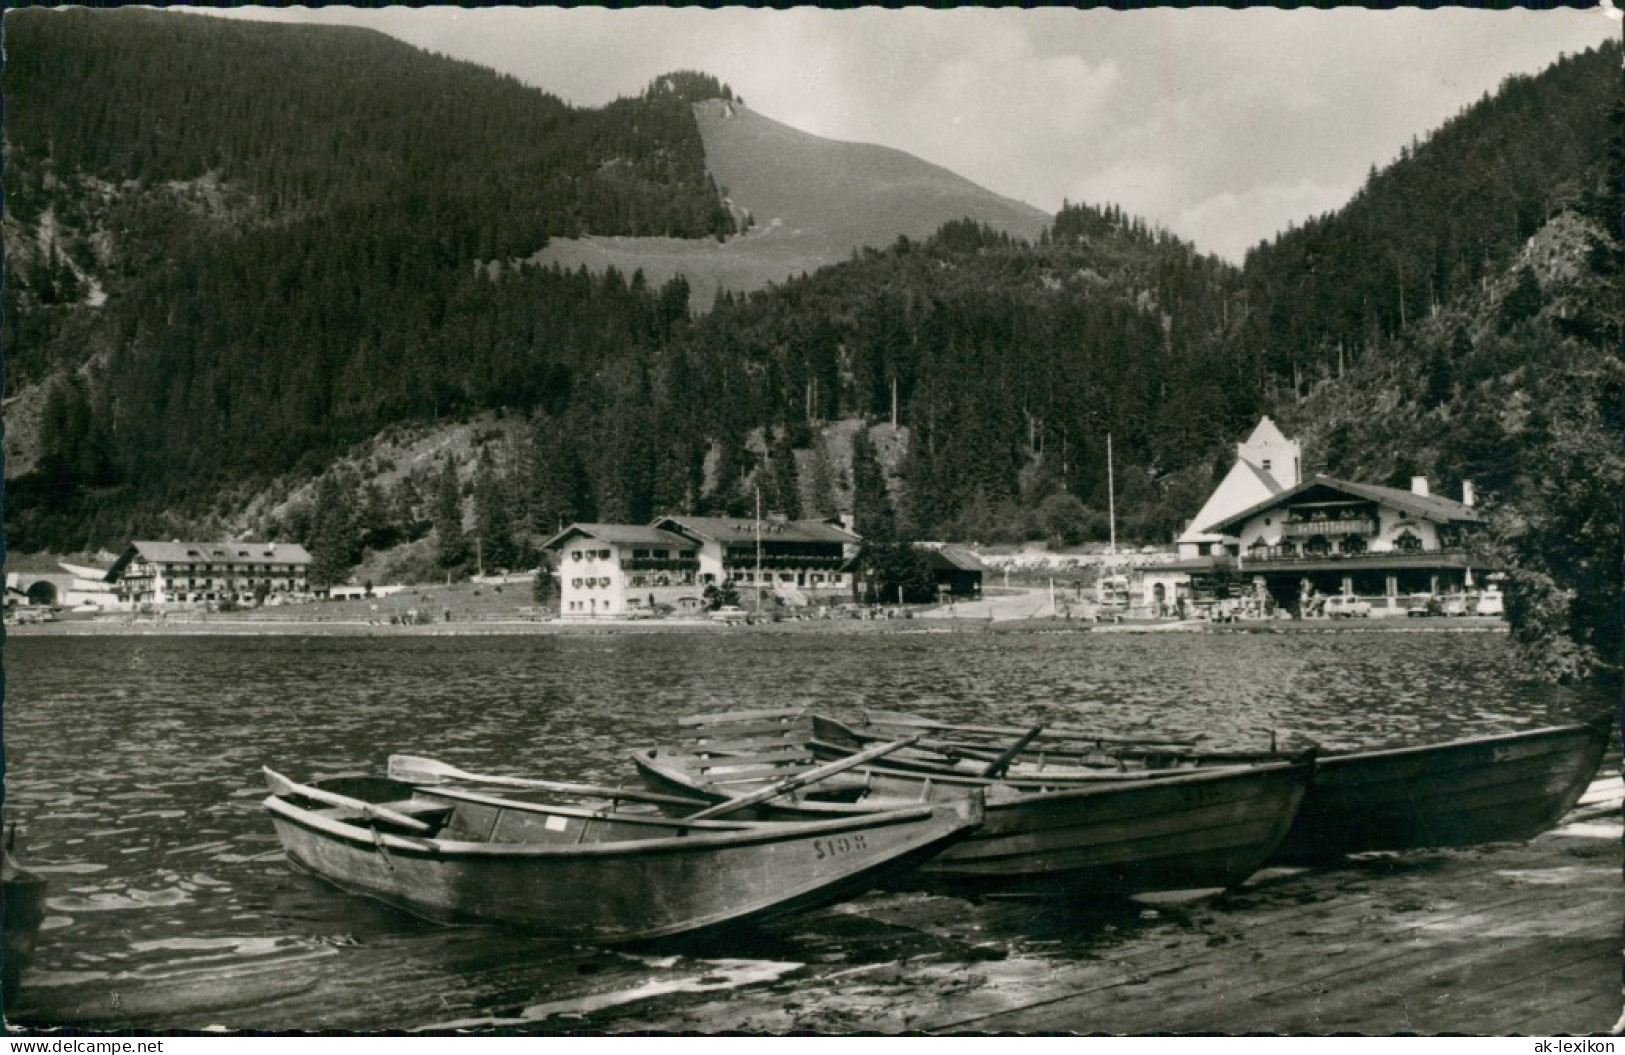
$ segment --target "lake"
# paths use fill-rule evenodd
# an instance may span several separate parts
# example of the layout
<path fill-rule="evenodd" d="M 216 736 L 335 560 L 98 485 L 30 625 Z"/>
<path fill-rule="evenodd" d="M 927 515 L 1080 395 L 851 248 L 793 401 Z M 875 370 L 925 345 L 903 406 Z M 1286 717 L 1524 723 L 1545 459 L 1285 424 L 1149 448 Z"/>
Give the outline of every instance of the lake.
<path fill-rule="evenodd" d="M 1606 709 L 1609 697 L 1520 681 L 1504 634 L 1432 632 L 1102 634 L 1047 631 L 788 630 L 760 627 L 737 630 L 571 633 L 512 636 L 12 637 L 6 647 L 7 822 L 20 827 L 19 853 L 52 880 L 46 928 L 14 1018 L 32 1024 L 90 1023 L 117 1028 L 378 1028 L 529 1024 L 541 1029 L 615 1028 L 617 1009 L 675 997 L 703 1028 L 705 1003 L 741 986 L 767 984 L 812 964 L 1002 955 L 1015 944 L 1070 958 L 1131 931 L 1136 912 L 1087 925 L 1053 905 L 1012 917 L 1008 906 L 916 892 L 875 892 L 857 903 L 766 926 L 744 945 L 649 953 L 547 948 L 492 927 L 436 928 L 332 888 L 287 866 L 263 810 L 262 764 L 302 780 L 381 771 L 389 753 L 426 754 L 468 769 L 614 784 L 634 781 L 628 750 L 670 739 L 676 717 L 700 711 L 801 706 L 838 713 L 874 706 L 957 720 L 1202 733 L 1214 747 L 1264 747 L 1272 730 L 1290 744 L 1313 739 L 1328 749 L 1433 740 L 1546 725 Z"/>

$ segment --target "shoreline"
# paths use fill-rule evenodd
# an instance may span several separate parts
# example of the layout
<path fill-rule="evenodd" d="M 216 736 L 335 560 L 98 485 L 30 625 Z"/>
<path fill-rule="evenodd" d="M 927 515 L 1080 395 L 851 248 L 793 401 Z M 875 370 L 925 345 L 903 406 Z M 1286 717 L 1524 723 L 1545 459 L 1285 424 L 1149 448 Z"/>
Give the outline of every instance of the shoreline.
<path fill-rule="evenodd" d="M 919 616 L 902 619 L 787 620 L 747 624 L 731 624 L 698 620 L 599 620 L 595 621 L 471 620 L 400 626 L 363 620 L 258 620 L 221 618 L 193 621 L 148 620 L 129 622 L 74 620 L 6 626 L 6 638 L 57 637 L 313 636 L 385 638 L 408 637 L 530 636 L 662 633 L 873 633 L 888 634 L 1049 633 L 1157 635 L 1214 634 L 1269 634 L 1508 633 L 1505 620 L 1475 617 L 1332 623 L 1328 621 L 1271 621 L 1254 624 L 1218 623 L 1112 624 L 1050 618 L 991 621 L 983 619 Z"/>

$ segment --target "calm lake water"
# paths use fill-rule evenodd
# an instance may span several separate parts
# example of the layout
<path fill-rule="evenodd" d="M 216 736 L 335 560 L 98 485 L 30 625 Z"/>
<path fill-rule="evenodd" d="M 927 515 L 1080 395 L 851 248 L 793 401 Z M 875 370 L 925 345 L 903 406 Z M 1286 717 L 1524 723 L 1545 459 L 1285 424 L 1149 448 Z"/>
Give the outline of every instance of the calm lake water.
<path fill-rule="evenodd" d="M 575 634 L 503 637 L 12 637 L 5 650 L 6 821 L 20 826 L 20 851 L 52 879 L 47 926 L 16 1017 L 42 1025 L 60 1021 L 156 1028 L 335 1026 L 362 1029 L 535 1020 L 595 1023 L 617 994 L 724 990 L 875 948 L 879 915 L 950 919 L 969 910 L 953 898 L 894 892 L 866 896 L 879 908 L 865 916 L 841 910 L 765 927 L 761 945 L 661 957 L 579 949 L 545 951 L 490 928 L 436 928 L 342 893 L 289 868 L 263 811 L 262 764 L 302 779 L 381 771 L 390 752 L 427 754 L 466 768 L 606 783 L 633 782 L 628 749 L 669 739 L 676 717 L 702 711 L 804 705 L 836 714 L 870 706 L 1020 726 L 1044 721 L 1117 730 L 1154 728 L 1206 734 L 1216 746 L 1262 746 L 1270 731 L 1333 748 L 1414 742 L 1546 725 L 1606 708 L 1604 696 L 1554 690 L 1518 680 L 1504 635 L 1471 633 L 1151 634 L 739 631 Z M 1103 937 L 1070 924 L 1042 939 L 1057 957 Z M 367 993 L 366 998 L 317 999 L 316 983 Z M 995 932 L 977 945 L 1032 938 Z M 537 1007 L 577 1016 L 547 1020 Z"/>

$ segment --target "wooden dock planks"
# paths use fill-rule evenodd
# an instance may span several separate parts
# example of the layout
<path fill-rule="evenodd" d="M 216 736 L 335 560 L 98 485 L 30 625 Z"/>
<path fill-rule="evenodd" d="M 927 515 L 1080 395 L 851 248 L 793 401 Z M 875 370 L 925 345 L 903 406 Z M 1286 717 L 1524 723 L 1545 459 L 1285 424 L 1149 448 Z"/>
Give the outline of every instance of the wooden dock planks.
<path fill-rule="evenodd" d="M 1168 1032 L 1421 1032 L 1597 1031 L 1609 1029 L 1620 1008 L 1618 924 L 1625 902 L 1617 865 L 1617 844 L 1604 856 L 1569 857 L 1574 841 L 1556 837 L 1527 845 L 1441 854 L 1442 867 L 1373 879 L 1304 906 L 1297 903 L 1350 880 L 1347 873 L 1309 872 L 1269 884 L 1267 903 L 1227 909 L 1215 927 L 1154 947 L 1132 946 L 1081 977 L 1055 981 L 1074 992 L 1036 994 L 1027 1004 L 987 1013 L 966 998 L 922 1027 L 935 1031 L 1164 1033 Z"/>

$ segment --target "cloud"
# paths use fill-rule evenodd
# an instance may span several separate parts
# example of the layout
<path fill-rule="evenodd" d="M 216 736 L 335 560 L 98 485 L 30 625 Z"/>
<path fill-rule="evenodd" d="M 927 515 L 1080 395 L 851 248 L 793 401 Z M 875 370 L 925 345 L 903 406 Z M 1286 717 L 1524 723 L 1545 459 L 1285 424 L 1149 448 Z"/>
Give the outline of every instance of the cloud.
<path fill-rule="evenodd" d="M 1092 64 L 1075 55 L 1039 56 L 1027 36 L 1013 28 L 947 59 L 895 108 L 899 134 L 907 130 L 907 149 L 1010 196 L 1042 202 L 1055 196 L 1051 173 L 1068 157 L 1086 156 L 1099 138 L 1121 75 L 1117 64 L 1109 60 Z"/>
<path fill-rule="evenodd" d="M 1225 191 L 1179 209 L 1166 224 L 1173 233 L 1233 263 L 1240 264 L 1248 251 L 1261 241 L 1315 216 L 1337 209 L 1349 200 L 1359 187 L 1359 181 L 1328 184 L 1306 180 L 1290 183 L 1275 183 L 1253 186 L 1241 192 Z"/>
<path fill-rule="evenodd" d="M 1153 159 L 1122 157 L 1073 182 L 1067 196 L 1073 203 L 1118 204 L 1128 212 L 1153 220 L 1171 215 L 1184 199 L 1186 178 L 1174 164 Z"/>

